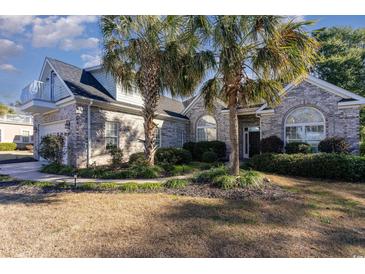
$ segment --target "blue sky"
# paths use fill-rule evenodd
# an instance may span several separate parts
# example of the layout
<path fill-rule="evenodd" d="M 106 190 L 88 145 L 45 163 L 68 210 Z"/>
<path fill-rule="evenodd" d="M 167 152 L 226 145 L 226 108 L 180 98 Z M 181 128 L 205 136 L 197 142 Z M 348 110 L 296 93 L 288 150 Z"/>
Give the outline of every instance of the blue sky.
<path fill-rule="evenodd" d="M 0 16 L 0 102 L 10 103 L 16 101 L 20 95 L 21 89 L 33 80 L 38 78 L 45 56 L 49 56 L 82 67 L 96 65 L 100 59 L 100 44 L 101 36 L 99 28 L 97 16 Z M 304 16 L 304 19 L 311 20 L 317 20 L 317 23 L 308 29 L 311 30 L 324 27 L 339 26 L 350 26 L 354 28 L 365 28 L 365 16 Z"/>

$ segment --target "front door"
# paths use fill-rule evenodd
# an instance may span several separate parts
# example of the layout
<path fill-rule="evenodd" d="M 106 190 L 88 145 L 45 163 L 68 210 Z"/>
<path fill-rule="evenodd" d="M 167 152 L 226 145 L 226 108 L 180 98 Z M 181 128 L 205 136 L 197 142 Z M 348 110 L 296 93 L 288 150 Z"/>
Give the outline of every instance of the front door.
<path fill-rule="evenodd" d="M 259 154 L 260 150 L 260 131 L 259 127 L 245 127 L 243 131 L 243 139 L 242 137 L 243 143 L 243 149 L 242 154 L 244 159 L 248 159 L 254 155 Z"/>
<path fill-rule="evenodd" d="M 249 133 L 249 142 L 250 140 L 249 147 L 249 157 L 251 157 L 255 155 L 260 153 L 260 132 L 258 131 L 252 131 L 250 132 Z"/>

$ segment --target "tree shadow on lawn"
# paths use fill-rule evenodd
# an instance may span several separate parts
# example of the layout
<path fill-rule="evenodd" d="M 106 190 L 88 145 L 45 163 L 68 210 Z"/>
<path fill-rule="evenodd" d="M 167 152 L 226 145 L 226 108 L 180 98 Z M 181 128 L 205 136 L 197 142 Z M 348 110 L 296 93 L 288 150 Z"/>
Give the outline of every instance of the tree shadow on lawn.
<path fill-rule="evenodd" d="M 361 254 L 356 254 L 365 256 L 365 229 L 358 224 L 364 224 L 365 210 L 363 205 L 324 189 L 313 189 L 304 185 L 295 197 L 281 200 L 263 200 L 258 198 L 253 200 L 191 199 L 169 204 L 163 211 L 154 213 L 151 221 L 142 228 L 137 225 L 133 230 L 134 240 L 126 245 L 105 246 L 101 249 L 85 250 L 86 254 L 90 253 L 102 257 L 352 257 L 357 249 Z M 113 232 L 107 236 L 113 238 L 117 244 L 121 238 L 125 237 L 125 233 Z M 335 215 L 328 218 L 327 214 L 335 212 Z M 106 237 L 104 233 L 99 237 Z"/>
<path fill-rule="evenodd" d="M 260 202 L 250 201 L 221 200 L 217 203 L 210 203 L 208 199 L 203 201 L 192 200 L 170 206 L 164 212 L 155 214 L 151 216 L 154 221 L 145 226 L 143 231 L 140 227 L 135 227 L 133 237 L 138 240 L 119 247 L 114 245 L 110 246 L 106 245 L 101 249 L 87 250 L 86 254 L 91 254 L 102 257 L 289 257 L 293 255 L 291 242 L 294 238 L 287 233 L 287 229 L 295 226 L 305 212 L 303 209 L 295 214 L 291 211 L 300 208 L 300 202 L 293 200 L 284 204 L 291 209 L 278 212 L 276 207 L 264 206 Z M 113 232 L 107 236 L 103 232 L 99 237 L 114 238 L 117 243 L 126 236 L 118 232 Z M 279 228 L 285 228 L 281 232 Z M 299 237 L 295 241 L 300 242 Z"/>
<path fill-rule="evenodd" d="M 22 204 L 28 205 L 33 204 L 48 204 L 57 202 L 57 200 L 53 198 L 57 195 L 56 194 L 34 193 L 13 193 L 9 192 L 5 193 L 0 193 L 0 205 Z"/>

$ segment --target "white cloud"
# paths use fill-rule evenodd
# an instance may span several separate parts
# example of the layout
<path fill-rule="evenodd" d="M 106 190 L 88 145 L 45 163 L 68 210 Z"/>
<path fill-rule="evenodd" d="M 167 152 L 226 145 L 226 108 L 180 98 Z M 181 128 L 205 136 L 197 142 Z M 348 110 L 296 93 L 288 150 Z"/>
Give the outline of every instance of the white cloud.
<path fill-rule="evenodd" d="M 9 35 L 19 33 L 21 33 L 25 31 L 26 26 L 30 25 L 33 22 L 34 16 L 21 16 L 17 15 L 17 16 L 12 15 L 6 16 L 0 16 L 0 33 L 4 35 Z"/>
<path fill-rule="evenodd" d="M 15 56 L 19 55 L 22 52 L 23 48 L 21 45 L 19 45 L 12 41 L 7 39 L 0 39 L 0 69 L 1 71 L 10 72 L 15 72 L 18 70 L 12 65 L 5 62 Z"/>
<path fill-rule="evenodd" d="M 95 55 L 86 54 L 82 54 L 81 57 L 81 58 L 84 63 L 84 67 L 89 67 L 96 66 L 101 64 L 101 56 L 97 54 Z"/>
<path fill-rule="evenodd" d="M 18 55 L 22 52 L 23 48 L 21 45 L 19 45 L 12 41 L 7 39 L 0 39 L 0 61 L 8 60 L 10 58 Z"/>
<path fill-rule="evenodd" d="M 38 17 L 33 20 L 32 46 L 37 47 L 50 47 L 59 46 L 62 44 L 70 45 L 70 43 L 64 40 L 69 40 L 74 39 L 80 36 L 84 33 L 86 23 L 91 23 L 97 21 L 97 16 L 68 16 L 64 17 L 54 16 L 50 16 L 44 18 Z M 73 46 L 69 46 L 69 48 L 73 48 Z M 81 45 L 82 43 L 78 44 Z"/>
<path fill-rule="evenodd" d="M 92 37 L 91 38 L 83 39 L 66 39 L 62 41 L 61 40 L 60 47 L 61 49 L 66 51 L 84 49 L 92 49 L 97 47 L 99 43 L 99 39 Z"/>
<path fill-rule="evenodd" d="M 0 69 L 1 71 L 10 72 L 17 72 L 18 70 L 11 64 L 0 64 Z"/>

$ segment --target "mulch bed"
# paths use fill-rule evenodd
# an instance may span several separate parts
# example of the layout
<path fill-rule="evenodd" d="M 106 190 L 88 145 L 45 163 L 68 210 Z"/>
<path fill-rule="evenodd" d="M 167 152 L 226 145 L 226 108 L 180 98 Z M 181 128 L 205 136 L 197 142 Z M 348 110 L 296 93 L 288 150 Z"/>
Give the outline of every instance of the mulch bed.
<path fill-rule="evenodd" d="M 170 194 L 186 196 L 194 197 L 217 198 L 240 200 L 251 198 L 260 198 L 266 200 L 274 200 L 286 198 L 293 196 L 290 192 L 286 191 L 280 187 L 269 182 L 265 182 L 262 188 L 259 189 L 255 188 L 238 188 L 226 190 L 210 186 L 209 184 L 188 184 L 185 188 L 179 189 L 164 189 L 163 193 L 164 192 Z"/>
<path fill-rule="evenodd" d="M 215 198 L 242 200 L 253 198 L 258 198 L 268 200 L 289 199 L 293 197 L 293 193 L 287 191 L 282 188 L 267 181 L 264 184 L 261 188 L 238 188 L 226 190 L 214 187 L 208 184 L 204 184 L 192 183 L 181 189 L 173 189 L 165 188 L 152 190 L 144 189 L 139 189 L 132 193 L 164 193 L 172 195 L 178 195 L 192 197 Z M 121 191 L 117 189 L 93 190 L 72 189 L 52 188 L 42 188 L 35 186 L 27 185 L 23 185 L 19 182 L 15 181 L 11 181 L 7 182 L 0 182 L 0 192 L 5 193 L 30 194 L 45 194 L 65 192 L 98 192 L 117 193 Z"/>

